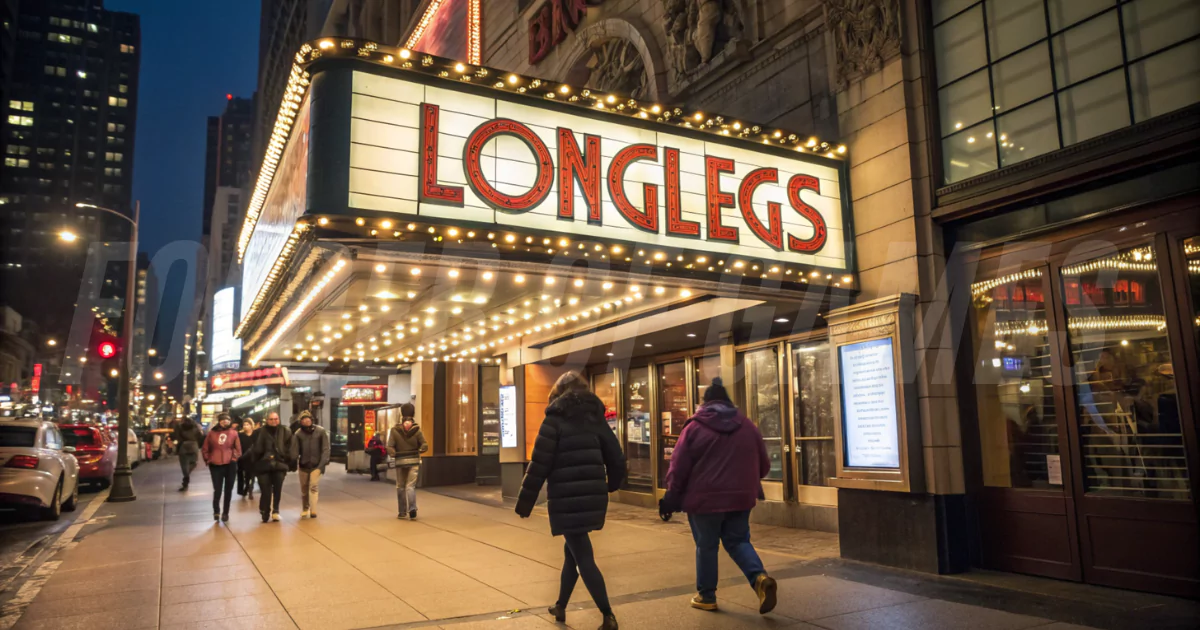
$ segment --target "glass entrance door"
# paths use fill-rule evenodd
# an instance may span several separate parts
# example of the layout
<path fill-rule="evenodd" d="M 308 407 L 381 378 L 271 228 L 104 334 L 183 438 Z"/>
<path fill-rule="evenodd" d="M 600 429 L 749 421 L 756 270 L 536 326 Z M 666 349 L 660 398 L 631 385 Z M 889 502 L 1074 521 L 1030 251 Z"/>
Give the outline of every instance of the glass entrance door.
<path fill-rule="evenodd" d="M 621 489 L 639 492 L 652 493 L 654 489 L 652 471 L 651 448 L 651 411 L 649 367 L 631 368 L 623 387 L 623 405 L 625 416 L 625 431 L 623 444 L 627 462 L 627 475 Z"/>
<path fill-rule="evenodd" d="M 659 380 L 658 394 L 660 415 L 658 425 L 659 434 L 658 449 L 658 480 L 660 488 L 666 488 L 666 479 L 672 453 L 685 423 L 691 414 L 688 399 L 687 369 L 684 361 L 662 364 L 658 366 Z"/>
<path fill-rule="evenodd" d="M 763 489 L 767 499 L 778 501 L 783 500 L 784 459 L 783 399 L 781 390 L 779 345 L 772 346 L 739 353 L 739 363 L 742 369 L 742 382 L 746 416 L 757 425 L 763 437 L 770 462 L 770 471 L 764 479 Z"/>

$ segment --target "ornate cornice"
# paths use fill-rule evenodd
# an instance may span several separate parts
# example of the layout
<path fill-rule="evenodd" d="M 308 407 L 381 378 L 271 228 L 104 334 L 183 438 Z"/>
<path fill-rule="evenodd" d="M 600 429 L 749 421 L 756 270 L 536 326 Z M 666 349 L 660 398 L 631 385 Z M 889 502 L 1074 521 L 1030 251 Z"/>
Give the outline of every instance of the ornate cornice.
<path fill-rule="evenodd" d="M 885 61 L 899 54 L 901 45 L 900 8 L 898 0 L 823 0 L 826 14 L 826 22 L 834 44 L 836 83 L 839 89 L 845 88 L 851 81 L 881 70 Z"/>

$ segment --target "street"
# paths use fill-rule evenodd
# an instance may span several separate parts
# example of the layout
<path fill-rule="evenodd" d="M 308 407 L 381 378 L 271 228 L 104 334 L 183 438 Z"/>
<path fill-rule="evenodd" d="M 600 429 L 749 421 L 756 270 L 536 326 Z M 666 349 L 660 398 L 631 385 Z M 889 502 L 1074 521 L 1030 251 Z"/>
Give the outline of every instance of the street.
<path fill-rule="evenodd" d="M 544 509 L 525 521 L 486 498 L 477 501 L 420 491 L 420 521 L 396 520 L 394 486 L 343 473 L 335 464 L 322 482 L 319 519 L 298 520 L 297 483 L 290 478 L 285 489 L 282 523 L 261 524 L 255 506 L 236 497 L 228 527 L 212 522 L 208 478 L 201 466 L 188 493 L 176 492 L 179 473 L 175 459 L 145 464 L 134 473 L 139 499 L 131 503 L 84 503 L 78 513 L 91 518 L 68 543 L 36 569 L 36 579 L 17 580 L 3 592 L 8 603 L 0 628 L 370 628 L 375 627 L 554 628 L 544 607 L 556 600 L 562 541 L 549 537 Z M 693 578 L 691 539 L 681 522 L 662 523 L 651 511 L 617 505 L 616 515 L 593 539 L 615 609 L 623 628 L 780 628 L 846 630 L 857 628 L 944 628 L 1080 630 L 1087 628 L 1134 628 L 1152 618 L 1156 628 L 1189 628 L 1200 610 L 1195 603 L 1042 580 L 1031 587 L 936 579 L 905 572 L 881 570 L 836 560 L 836 537 L 814 540 L 790 553 L 769 528 L 755 529 L 764 563 L 780 582 L 780 606 L 770 615 L 758 616 L 754 595 L 724 554 L 721 563 L 720 613 L 701 612 L 688 607 Z M 570 628 L 594 628 L 600 620 L 581 583 L 573 595 L 566 622 Z M 33 534 L 11 535 L 3 551 L 9 560 Z M 54 537 L 70 520 L 41 528 L 7 525 Z M 471 496 L 471 487 L 453 489 L 458 496 Z"/>

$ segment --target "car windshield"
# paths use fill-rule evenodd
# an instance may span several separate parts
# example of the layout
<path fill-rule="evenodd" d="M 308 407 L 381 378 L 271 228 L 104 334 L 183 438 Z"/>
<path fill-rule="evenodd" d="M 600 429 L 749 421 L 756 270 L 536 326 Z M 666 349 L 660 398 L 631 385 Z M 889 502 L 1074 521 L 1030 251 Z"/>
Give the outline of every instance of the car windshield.
<path fill-rule="evenodd" d="M 37 429 L 33 427 L 26 427 L 9 426 L 5 427 L 0 427 L 0 447 L 33 447 L 35 443 Z"/>
<path fill-rule="evenodd" d="M 75 429 L 63 428 L 62 433 L 65 446 L 77 447 L 84 446 L 93 446 L 97 445 L 97 433 L 93 429 L 87 428 L 73 428 Z"/>

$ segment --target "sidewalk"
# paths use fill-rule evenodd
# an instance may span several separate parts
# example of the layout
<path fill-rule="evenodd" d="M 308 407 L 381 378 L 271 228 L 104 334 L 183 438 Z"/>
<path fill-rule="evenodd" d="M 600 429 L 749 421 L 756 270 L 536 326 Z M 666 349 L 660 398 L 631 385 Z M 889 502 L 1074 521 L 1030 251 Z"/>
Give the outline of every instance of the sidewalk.
<path fill-rule="evenodd" d="M 21 629 L 54 628 L 285 628 L 320 629 L 394 627 L 549 629 L 556 627 L 544 608 L 556 599 L 562 542 L 550 537 L 543 509 L 523 521 L 508 509 L 421 490 L 419 522 L 397 520 L 394 486 L 347 474 L 334 464 L 322 480 L 319 519 L 299 521 L 298 483 L 292 474 L 285 489 L 281 523 L 261 524 L 255 504 L 235 498 L 228 527 L 212 522 L 210 478 L 201 466 L 188 493 L 175 492 L 180 476 L 175 459 L 142 465 L 135 473 L 137 502 L 99 505 L 94 516 L 46 568 L 47 578 L 15 627 Z M 722 555 L 721 614 L 705 613 L 686 606 L 694 587 L 693 548 L 685 526 L 642 518 L 615 519 L 592 539 L 622 628 L 775 628 L 847 630 L 862 628 L 937 628 L 1078 630 L 1083 627 L 1054 622 L 1053 606 L 1043 606 L 1046 617 L 1004 611 L 1004 601 L 981 606 L 936 598 L 925 582 L 908 574 L 881 574 L 893 589 L 867 584 L 876 574 L 829 557 L 830 545 L 812 545 L 796 555 L 763 549 L 763 562 L 780 580 L 780 602 L 775 614 L 759 616 L 755 597 L 730 561 Z M 601 621 L 580 582 L 567 619 L 570 628 L 596 628 Z"/>

